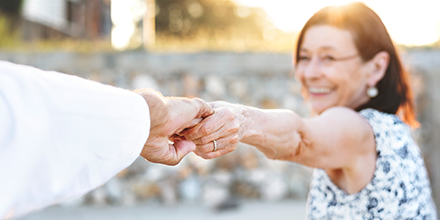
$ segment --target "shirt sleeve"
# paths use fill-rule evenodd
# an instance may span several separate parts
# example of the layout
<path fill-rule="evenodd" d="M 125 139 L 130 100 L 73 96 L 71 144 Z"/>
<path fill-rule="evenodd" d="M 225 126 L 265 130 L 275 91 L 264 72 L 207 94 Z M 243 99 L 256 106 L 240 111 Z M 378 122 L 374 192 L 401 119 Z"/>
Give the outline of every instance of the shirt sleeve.
<path fill-rule="evenodd" d="M 104 183 L 120 171 L 130 165 L 139 155 L 148 137 L 150 127 L 149 108 L 144 99 L 136 93 L 61 73 L 44 71 L 31 67 L 0 61 L 0 219 L 15 217 L 60 202 L 80 196 Z"/>

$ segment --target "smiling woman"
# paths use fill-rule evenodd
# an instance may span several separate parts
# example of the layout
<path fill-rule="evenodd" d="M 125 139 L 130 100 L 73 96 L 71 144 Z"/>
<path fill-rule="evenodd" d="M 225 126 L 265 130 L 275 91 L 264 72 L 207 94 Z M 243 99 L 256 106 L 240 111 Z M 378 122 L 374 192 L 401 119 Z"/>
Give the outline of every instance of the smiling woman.
<path fill-rule="evenodd" d="M 307 88 L 314 87 L 315 82 L 313 77 L 307 77 L 306 73 L 313 72 L 320 73 L 331 82 L 336 77 L 344 86 L 334 88 L 336 99 L 340 102 L 314 109 L 318 114 L 332 105 L 336 104 L 346 106 L 359 111 L 368 108 L 373 108 L 386 113 L 400 114 L 403 120 L 414 127 L 418 126 L 415 113 L 411 87 L 409 85 L 409 75 L 404 69 L 394 46 L 387 31 L 380 18 L 370 9 L 366 7 L 358 7 L 362 4 L 351 4 L 346 6 L 334 7 L 328 7 L 319 11 L 306 23 L 299 36 L 295 57 L 297 65 L 297 75 L 304 85 L 303 91 L 313 104 L 318 94 L 307 92 Z M 328 68 L 318 71 L 310 70 L 309 60 L 310 54 L 317 54 L 323 59 Z M 367 99 L 367 88 L 377 88 L 380 92 L 380 96 Z M 370 19 L 365 19 L 356 16 L 361 13 Z M 335 61 L 344 61 L 343 65 Z M 348 44 L 343 42 L 352 42 L 355 44 Z M 355 57 L 359 59 L 346 59 Z M 364 63 L 370 65 L 358 65 Z M 367 86 L 361 84 L 366 82 Z"/>
<path fill-rule="evenodd" d="M 302 118 L 290 110 L 265 110 L 224 102 L 210 103 L 216 112 L 194 127 L 181 133 L 188 140 L 192 140 L 197 145 L 196 154 L 208 160 L 232 152 L 240 141 L 254 146 L 269 158 L 294 162 L 315 168 L 309 194 L 307 212 L 308 219 L 437 219 L 427 172 L 418 147 L 412 137 L 410 126 L 417 126 L 409 81 L 389 35 L 379 16 L 364 4 L 359 2 L 342 5 L 325 7 L 312 16 L 301 31 L 294 56 L 296 77 L 303 87 L 303 93 L 315 118 Z"/>

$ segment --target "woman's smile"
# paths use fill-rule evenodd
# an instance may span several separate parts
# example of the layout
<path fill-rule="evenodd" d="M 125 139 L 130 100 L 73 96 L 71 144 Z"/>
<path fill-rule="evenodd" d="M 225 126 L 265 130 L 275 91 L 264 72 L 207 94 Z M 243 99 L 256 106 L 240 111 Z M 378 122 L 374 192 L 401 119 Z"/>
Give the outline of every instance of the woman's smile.
<path fill-rule="evenodd" d="M 311 96 L 316 97 L 320 97 L 325 96 L 335 91 L 335 88 L 325 87 L 308 87 L 308 91 Z"/>

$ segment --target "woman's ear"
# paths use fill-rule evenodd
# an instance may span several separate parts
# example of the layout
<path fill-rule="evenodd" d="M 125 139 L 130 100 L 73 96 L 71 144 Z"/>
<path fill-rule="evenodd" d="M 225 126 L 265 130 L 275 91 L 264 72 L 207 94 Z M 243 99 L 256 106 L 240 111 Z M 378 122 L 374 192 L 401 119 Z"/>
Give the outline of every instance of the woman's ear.
<path fill-rule="evenodd" d="M 389 65 L 390 56 L 388 52 L 384 51 L 382 51 L 378 53 L 369 61 L 371 66 L 371 67 L 369 75 L 368 84 L 371 87 L 375 87 L 378 82 L 383 78 Z"/>

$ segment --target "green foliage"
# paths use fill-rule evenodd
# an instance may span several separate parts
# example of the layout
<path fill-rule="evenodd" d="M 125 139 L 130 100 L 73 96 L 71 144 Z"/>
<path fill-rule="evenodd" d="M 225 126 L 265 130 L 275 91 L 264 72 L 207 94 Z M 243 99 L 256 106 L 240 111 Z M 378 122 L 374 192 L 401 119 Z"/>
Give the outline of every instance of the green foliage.
<path fill-rule="evenodd" d="M 277 30 L 266 13 L 262 9 L 239 6 L 230 0 L 156 0 L 156 45 L 154 50 L 161 51 L 198 51 L 202 50 L 219 51 L 233 51 L 237 52 L 252 51 L 291 52 L 293 48 L 296 37 L 296 33 L 287 33 Z"/>
<path fill-rule="evenodd" d="M 232 31 L 240 29 L 249 34 L 261 34 L 261 26 L 256 22 L 259 18 L 261 11 L 259 10 L 248 8 L 243 8 L 240 10 L 248 10 L 239 17 L 236 12 L 240 8 L 228 0 L 221 1 L 215 0 L 156 0 L 156 29 L 157 33 L 185 37 L 192 37 L 200 31 L 213 35 L 219 31 Z"/>
<path fill-rule="evenodd" d="M 182 38 L 178 36 L 164 34 L 162 33 L 158 33 L 156 39 L 156 44 L 152 51 L 161 52 L 186 52 L 209 51 L 220 51 L 243 52 L 275 52 L 290 53 L 293 51 L 297 35 L 296 33 L 286 33 L 280 32 L 275 40 L 269 41 L 265 40 L 258 36 L 249 35 L 246 37 L 241 36 L 239 32 L 222 32 L 216 35 L 211 35 L 203 31 L 200 31 L 191 37 Z"/>
<path fill-rule="evenodd" d="M 19 39 L 19 32 L 11 28 L 10 23 L 7 17 L 5 16 L 0 15 L 0 48 L 4 48 L 8 49 L 16 47 L 20 44 Z"/>
<path fill-rule="evenodd" d="M 84 52 L 86 53 L 89 52 L 114 51 L 109 41 L 87 41 L 83 40 L 63 39 L 38 40 L 30 42 L 26 42 L 21 40 L 21 36 L 20 31 L 11 27 L 11 23 L 8 17 L 0 15 L 0 50 L 29 51 L 40 51 L 38 52 L 46 51 L 56 51 L 63 50 L 61 51 Z"/>

